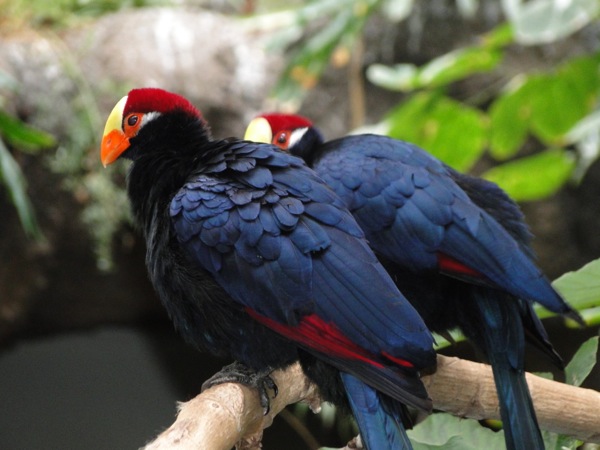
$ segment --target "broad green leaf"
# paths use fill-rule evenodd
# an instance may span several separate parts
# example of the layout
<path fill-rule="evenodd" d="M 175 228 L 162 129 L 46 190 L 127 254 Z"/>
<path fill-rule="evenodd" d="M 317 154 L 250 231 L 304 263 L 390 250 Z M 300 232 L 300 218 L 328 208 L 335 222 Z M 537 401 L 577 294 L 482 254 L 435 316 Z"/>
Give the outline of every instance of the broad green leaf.
<path fill-rule="evenodd" d="M 41 233 L 39 229 L 33 208 L 26 193 L 26 181 L 18 165 L 0 138 L 0 179 L 4 184 L 8 191 L 13 204 L 15 207 L 22 225 L 27 234 L 35 238 L 42 238 Z"/>
<path fill-rule="evenodd" d="M 532 0 L 525 3 L 521 3 L 515 12 L 510 18 L 515 30 L 516 41 L 526 45 L 546 43 L 552 42 L 565 37 L 584 27 L 597 16 L 600 6 L 597 0 Z"/>
<path fill-rule="evenodd" d="M 479 450 L 484 448 L 487 450 L 501 450 L 505 449 L 505 442 L 502 433 L 497 433 L 480 425 L 477 421 L 468 419 L 461 419 L 445 413 L 434 413 L 425 420 L 407 432 L 415 450 L 431 450 L 435 449 L 454 450 Z"/>
<path fill-rule="evenodd" d="M 419 68 L 412 64 L 400 64 L 393 66 L 386 66 L 379 64 L 374 64 L 367 69 L 367 77 L 372 83 L 390 90 L 405 92 L 421 88 L 433 88 L 443 86 L 465 78 L 473 74 L 489 71 L 498 65 L 502 57 L 501 51 L 485 47 L 474 47 L 453 51 L 436 58 Z"/>
<path fill-rule="evenodd" d="M 565 368 L 565 383 L 575 386 L 581 386 L 594 367 L 597 361 L 598 346 L 599 338 L 598 336 L 591 338 L 582 344 Z"/>
<path fill-rule="evenodd" d="M 0 110 L 0 136 L 2 136 L 12 145 L 24 151 L 33 151 L 54 146 L 56 142 L 53 136 L 47 133 L 30 126 L 9 115 Z"/>
<path fill-rule="evenodd" d="M 579 312 L 583 320 L 587 326 L 592 327 L 600 325 L 600 306 L 596 306 L 598 307 L 594 307 L 581 310 Z M 573 321 L 567 321 L 567 325 L 571 325 L 569 324 Z M 579 326 L 574 323 L 573 323 L 574 326 Z"/>
<path fill-rule="evenodd" d="M 490 151 L 493 157 L 499 160 L 507 159 L 515 155 L 526 140 L 531 110 L 528 99 L 528 93 L 526 89 L 521 86 L 509 92 L 503 94 L 494 101 L 490 108 Z"/>
<path fill-rule="evenodd" d="M 474 164 L 484 151 L 486 135 L 486 123 L 480 111 L 455 101 L 436 92 L 424 92 L 414 96 L 391 112 L 386 121 L 390 126 L 390 136 L 412 142 L 422 147 L 435 156 L 460 171 L 466 171 Z"/>
<path fill-rule="evenodd" d="M 467 77 L 473 74 L 490 71 L 498 65 L 502 58 L 502 51 L 486 48 L 478 48 L 476 47 L 457 50 L 446 54 L 434 59 L 422 67 L 418 76 L 418 84 L 423 87 L 428 86 L 434 87 L 446 85 L 450 83 Z"/>
<path fill-rule="evenodd" d="M 498 48 L 503 47 L 510 44 L 514 42 L 514 35 L 512 26 L 508 23 L 502 23 L 489 32 L 485 34 L 481 37 L 482 45 L 489 48 Z"/>
<path fill-rule="evenodd" d="M 580 310 L 600 306 L 600 258 L 585 265 L 576 271 L 567 272 L 553 282 L 553 285 L 569 303 L 575 309 Z"/>
<path fill-rule="evenodd" d="M 592 110 L 597 102 L 600 89 L 600 69 L 598 53 L 590 56 L 574 59 L 563 65 L 552 73 L 532 75 L 525 78 L 518 78 L 512 81 L 513 85 L 518 83 L 518 87 L 509 90 L 496 99 L 490 109 L 491 132 L 490 139 L 490 151 L 494 157 L 501 160 L 514 156 L 525 140 L 529 131 L 548 144 L 563 144 L 569 140 L 567 133 Z"/>
<path fill-rule="evenodd" d="M 483 177 L 497 184 L 507 192 L 509 196 L 518 201 L 529 201 L 541 199 L 550 196 L 563 186 L 569 178 L 575 167 L 574 158 L 566 151 L 562 149 L 552 149 L 497 166 L 484 173 Z"/>
<path fill-rule="evenodd" d="M 542 430 L 542 437 L 544 441 L 545 446 L 545 450 L 575 450 L 579 448 L 584 443 L 570 436 L 562 435 Z"/>
<path fill-rule="evenodd" d="M 600 77 L 598 55 L 590 57 L 577 59 L 562 66 L 554 73 L 530 78 L 528 88 L 532 110 L 531 123 L 532 131 L 546 142 L 560 142 L 565 134 L 580 120 L 590 112 L 596 104 L 598 92 L 600 88 Z"/>

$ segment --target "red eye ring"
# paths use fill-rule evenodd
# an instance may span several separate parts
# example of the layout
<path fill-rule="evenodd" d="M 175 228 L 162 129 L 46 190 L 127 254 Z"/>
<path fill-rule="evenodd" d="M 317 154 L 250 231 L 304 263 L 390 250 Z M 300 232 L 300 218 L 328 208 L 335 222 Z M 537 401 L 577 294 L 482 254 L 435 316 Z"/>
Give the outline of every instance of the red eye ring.
<path fill-rule="evenodd" d="M 279 147 L 280 149 L 287 150 L 290 144 L 291 131 L 287 130 L 279 132 L 273 139 L 271 143 Z"/>
<path fill-rule="evenodd" d="M 132 113 L 127 115 L 124 119 L 123 124 L 123 132 L 130 138 L 135 136 L 138 132 L 143 123 L 143 119 L 144 115 L 143 113 Z"/>

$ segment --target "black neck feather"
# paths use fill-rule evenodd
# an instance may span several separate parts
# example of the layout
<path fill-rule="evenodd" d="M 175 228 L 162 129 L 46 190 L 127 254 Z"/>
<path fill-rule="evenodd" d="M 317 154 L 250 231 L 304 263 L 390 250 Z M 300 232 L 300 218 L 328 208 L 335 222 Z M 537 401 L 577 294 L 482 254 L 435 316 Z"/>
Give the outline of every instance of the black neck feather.
<path fill-rule="evenodd" d="M 128 178 L 128 191 L 135 219 L 147 235 L 148 228 L 157 217 L 168 219 L 168 203 L 198 166 L 211 155 L 215 142 L 211 139 L 209 130 L 201 120 L 183 112 L 177 111 L 159 117 L 145 125 L 138 135 L 130 141 L 132 145 L 122 156 L 133 161 Z"/>

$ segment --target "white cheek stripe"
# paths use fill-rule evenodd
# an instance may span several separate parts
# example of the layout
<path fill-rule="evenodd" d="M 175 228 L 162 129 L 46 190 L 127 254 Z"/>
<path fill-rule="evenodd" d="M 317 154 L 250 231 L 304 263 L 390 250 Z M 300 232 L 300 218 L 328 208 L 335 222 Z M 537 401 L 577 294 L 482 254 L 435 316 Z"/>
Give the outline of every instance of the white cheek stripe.
<path fill-rule="evenodd" d="M 139 129 L 140 129 L 144 126 L 149 122 L 157 118 L 162 114 L 158 112 L 150 112 L 145 114 L 144 114 L 142 118 L 142 122 Z"/>
<path fill-rule="evenodd" d="M 304 127 L 293 131 L 290 136 L 290 141 L 288 147 L 289 148 L 291 148 L 297 144 L 302 138 L 308 130 L 308 127 Z"/>

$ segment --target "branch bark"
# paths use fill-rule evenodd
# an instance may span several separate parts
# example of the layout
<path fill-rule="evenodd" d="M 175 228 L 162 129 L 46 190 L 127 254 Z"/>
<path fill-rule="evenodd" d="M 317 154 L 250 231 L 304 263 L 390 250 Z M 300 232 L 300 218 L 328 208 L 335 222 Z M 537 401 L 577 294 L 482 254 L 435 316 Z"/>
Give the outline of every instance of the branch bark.
<path fill-rule="evenodd" d="M 286 369 L 274 372 L 272 376 L 279 389 L 278 395 L 271 400 L 271 410 L 264 416 L 255 391 L 239 384 L 225 384 L 216 386 L 204 392 L 188 402 L 181 404 L 176 421 L 147 446 L 143 450 L 196 450 L 201 448 L 207 450 L 228 450 L 237 445 L 238 450 L 259 449 L 263 430 L 271 424 L 273 419 L 286 405 L 301 401 L 308 402 L 315 413 L 321 408 L 317 389 L 303 374 L 298 363 Z M 438 355 L 438 368 L 435 374 L 424 376 L 423 380 L 433 401 L 434 408 L 462 417 L 477 419 L 491 418 L 500 419 L 499 408 L 491 369 L 488 365 Z M 542 429 L 572 436 L 586 442 L 600 443 L 600 392 L 568 385 L 527 374 L 527 379 L 540 425 Z"/>

